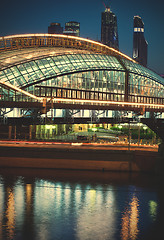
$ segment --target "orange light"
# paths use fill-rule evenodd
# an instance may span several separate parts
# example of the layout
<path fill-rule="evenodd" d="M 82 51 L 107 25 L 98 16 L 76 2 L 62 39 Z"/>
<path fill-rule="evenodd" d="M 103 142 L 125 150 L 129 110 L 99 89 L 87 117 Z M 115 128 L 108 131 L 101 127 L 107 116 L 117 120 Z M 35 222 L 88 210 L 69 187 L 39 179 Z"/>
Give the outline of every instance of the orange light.
<path fill-rule="evenodd" d="M 24 94 L 25 95 L 30 97 L 34 99 L 39 101 L 43 101 L 43 98 L 39 97 L 36 96 L 32 94 L 17 87 L 12 85 L 13 84 L 7 83 L 9 82 L 4 82 L 0 80 L 0 83 L 5 86 L 10 88 L 11 89 Z"/>
<path fill-rule="evenodd" d="M 66 35 L 58 34 L 44 34 L 40 33 L 42 34 L 36 33 L 38 34 L 23 34 L 13 35 L 1 37 L 0 38 L 1 41 L 14 38 L 23 38 L 28 37 L 26 38 L 35 37 L 53 37 L 71 39 L 82 41 L 95 44 L 96 45 L 103 47 L 106 49 L 111 51 L 131 61 L 137 63 L 137 62 L 128 56 L 124 54 L 113 48 L 109 47 L 108 46 L 98 42 L 92 40 L 79 37 Z"/>
<path fill-rule="evenodd" d="M 55 98 L 54 97 L 53 102 L 60 102 L 58 101 L 64 102 L 81 103 L 83 104 L 88 103 L 92 104 L 92 105 L 97 103 L 101 104 L 105 104 L 122 105 L 133 106 L 148 107 L 153 108 L 155 107 L 164 108 L 164 105 L 160 104 L 156 104 L 142 103 L 126 102 L 119 102 L 113 101 L 97 100 L 89 100 L 75 99 L 59 98 Z M 51 100 L 50 98 L 46 100 Z"/>

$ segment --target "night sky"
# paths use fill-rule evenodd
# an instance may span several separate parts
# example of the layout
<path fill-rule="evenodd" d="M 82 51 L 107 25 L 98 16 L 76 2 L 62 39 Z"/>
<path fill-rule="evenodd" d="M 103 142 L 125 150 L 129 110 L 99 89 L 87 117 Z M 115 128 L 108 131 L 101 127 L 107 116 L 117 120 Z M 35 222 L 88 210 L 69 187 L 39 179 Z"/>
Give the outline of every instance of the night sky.
<path fill-rule="evenodd" d="M 105 10 L 102 0 L 80 0 L 82 1 L 74 0 L 30 0 L 26 1 L 14 0 L 15 1 L 7 0 L 1 1 L 0 16 L 0 36 L 25 33 L 48 33 L 48 27 L 51 22 L 59 22 L 64 27 L 65 22 L 70 21 L 76 21 L 80 22 L 80 36 L 95 40 L 100 40 L 101 36 L 101 12 Z M 158 0 L 155 1 L 151 0 L 139 0 L 135 1 L 131 0 L 112 0 L 108 1 L 112 11 L 117 17 L 118 24 L 119 44 L 120 50 L 132 58 L 133 32 L 133 17 L 138 14 L 142 19 L 145 25 L 145 37 L 148 43 L 148 67 L 160 74 L 164 74 L 164 1 Z M 103 1 L 107 4 L 106 0 Z"/>

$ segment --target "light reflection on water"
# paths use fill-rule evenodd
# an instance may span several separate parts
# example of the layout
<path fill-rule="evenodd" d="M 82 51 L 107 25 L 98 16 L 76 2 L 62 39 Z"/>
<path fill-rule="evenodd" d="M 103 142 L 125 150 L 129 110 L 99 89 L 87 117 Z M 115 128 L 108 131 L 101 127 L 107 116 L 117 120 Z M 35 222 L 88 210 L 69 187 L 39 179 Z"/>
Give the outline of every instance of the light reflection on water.
<path fill-rule="evenodd" d="M 138 226 L 139 218 L 139 203 L 138 199 L 134 194 L 130 202 L 122 216 L 122 228 L 121 235 L 123 240 L 133 239 L 137 239 L 137 236 L 139 232 Z"/>
<path fill-rule="evenodd" d="M 0 239 L 31 239 L 42 240 L 56 239 L 99 240 L 112 239 L 128 240 L 147 239 L 145 237 L 151 227 L 155 225 L 158 220 L 158 200 L 157 191 L 127 183 L 117 183 L 113 182 L 92 180 L 91 182 L 85 178 L 80 180 L 68 181 L 67 177 L 59 181 L 56 177 L 47 178 L 31 177 L 27 179 L 19 174 L 14 175 L 1 174 L 0 183 Z M 149 237 L 148 239 L 159 239 Z"/>

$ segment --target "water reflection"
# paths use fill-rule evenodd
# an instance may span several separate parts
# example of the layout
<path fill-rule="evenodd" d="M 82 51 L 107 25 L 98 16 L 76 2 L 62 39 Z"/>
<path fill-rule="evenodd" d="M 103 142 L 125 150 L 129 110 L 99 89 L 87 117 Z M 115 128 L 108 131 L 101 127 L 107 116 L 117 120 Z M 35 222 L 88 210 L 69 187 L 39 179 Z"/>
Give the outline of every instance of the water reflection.
<path fill-rule="evenodd" d="M 7 187 L 6 192 L 7 190 L 7 203 L 5 217 L 6 215 L 6 226 L 7 234 L 9 239 L 13 239 L 15 227 L 15 204 L 14 195 L 11 188 Z"/>
<path fill-rule="evenodd" d="M 101 240 L 111 239 L 131 240 L 143 239 L 143 230 L 149 228 L 150 223 L 158 221 L 158 202 L 155 192 L 145 192 L 143 188 L 132 187 L 128 185 L 111 184 L 107 183 L 68 181 L 64 180 L 60 181 L 54 178 L 49 179 L 35 178 L 31 178 L 31 180 L 18 176 L 14 176 L 9 182 L 8 177 L 2 175 L 0 179 L 0 239 L 5 239 L 9 240 L 16 239 L 36 239 L 47 240 L 54 239 Z"/>
<path fill-rule="evenodd" d="M 139 232 L 138 226 L 139 218 L 139 201 L 138 199 L 134 194 L 129 204 L 129 206 L 127 206 L 125 212 L 123 213 L 122 222 L 122 228 L 121 232 L 122 240 L 136 240 Z"/>
<path fill-rule="evenodd" d="M 151 218 L 152 216 L 153 221 L 155 221 L 157 216 L 157 209 L 158 205 L 156 201 L 151 200 L 149 201 L 150 213 Z"/>
<path fill-rule="evenodd" d="M 2 239 L 2 232 L 3 228 L 2 230 L 3 226 L 3 216 L 4 208 L 3 210 L 4 198 L 4 192 L 2 184 L 0 187 L 0 239 Z"/>
<path fill-rule="evenodd" d="M 93 235 L 94 233 L 94 238 L 95 240 L 104 239 L 114 239 L 116 220 L 116 210 L 115 199 L 112 191 L 97 191 L 92 189 L 88 191 L 87 190 L 86 195 L 85 204 L 83 204 L 82 208 L 79 210 L 77 220 L 77 224 L 76 233 L 77 239 L 83 240 L 84 239 L 93 239 Z"/>

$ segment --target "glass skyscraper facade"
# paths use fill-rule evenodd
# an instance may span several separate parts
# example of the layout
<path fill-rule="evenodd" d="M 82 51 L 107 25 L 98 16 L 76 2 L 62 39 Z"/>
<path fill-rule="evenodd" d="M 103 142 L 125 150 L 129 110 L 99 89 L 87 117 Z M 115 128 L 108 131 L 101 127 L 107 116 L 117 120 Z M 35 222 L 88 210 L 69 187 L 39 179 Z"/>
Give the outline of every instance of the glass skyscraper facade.
<path fill-rule="evenodd" d="M 102 43 L 118 50 L 119 48 L 118 34 L 117 25 L 117 18 L 113 12 L 111 11 L 109 7 L 106 7 L 105 11 L 101 13 L 101 41 Z"/>
<path fill-rule="evenodd" d="M 79 38 L 80 34 L 80 23 L 79 22 L 71 21 L 70 22 L 66 22 L 65 25 L 65 29 L 63 33 L 67 35 L 78 36 Z"/>
<path fill-rule="evenodd" d="M 140 63 L 142 65 L 146 67 L 147 65 L 147 50 L 148 44 L 146 40 L 145 41 L 144 32 L 144 24 L 140 16 L 134 16 L 133 29 L 134 27 L 133 36 L 133 59 Z"/>

